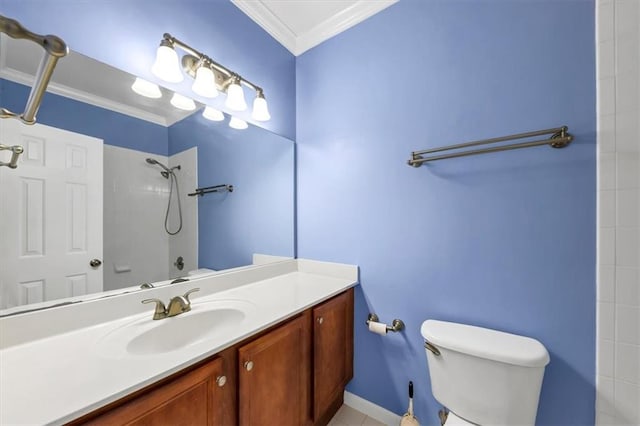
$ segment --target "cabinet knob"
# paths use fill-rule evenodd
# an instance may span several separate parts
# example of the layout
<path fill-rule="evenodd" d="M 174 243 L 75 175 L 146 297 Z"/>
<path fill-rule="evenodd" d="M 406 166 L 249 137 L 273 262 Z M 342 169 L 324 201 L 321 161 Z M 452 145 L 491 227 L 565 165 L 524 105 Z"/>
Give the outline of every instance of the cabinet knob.
<path fill-rule="evenodd" d="M 323 324 L 324 320 L 323 317 L 318 317 L 317 320 L 318 324 Z"/>
<path fill-rule="evenodd" d="M 254 365 L 255 364 L 251 361 L 247 361 L 244 363 L 244 367 L 247 371 L 251 371 L 253 369 Z"/>
<path fill-rule="evenodd" d="M 223 376 L 218 376 L 216 379 L 216 383 L 219 387 L 223 387 L 226 383 L 227 379 L 226 376 L 222 375 Z"/>

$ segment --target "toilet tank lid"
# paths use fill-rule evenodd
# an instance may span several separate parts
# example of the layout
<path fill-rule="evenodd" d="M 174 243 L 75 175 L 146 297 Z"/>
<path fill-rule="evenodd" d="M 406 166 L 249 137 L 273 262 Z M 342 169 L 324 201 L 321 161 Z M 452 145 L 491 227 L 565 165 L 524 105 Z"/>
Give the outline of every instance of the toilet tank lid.
<path fill-rule="evenodd" d="M 427 320 L 422 323 L 421 334 L 425 339 L 436 346 L 478 357 L 525 367 L 543 367 L 549 363 L 549 355 L 543 344 L 532 338 L 480 327 L 436 320 Z"/>

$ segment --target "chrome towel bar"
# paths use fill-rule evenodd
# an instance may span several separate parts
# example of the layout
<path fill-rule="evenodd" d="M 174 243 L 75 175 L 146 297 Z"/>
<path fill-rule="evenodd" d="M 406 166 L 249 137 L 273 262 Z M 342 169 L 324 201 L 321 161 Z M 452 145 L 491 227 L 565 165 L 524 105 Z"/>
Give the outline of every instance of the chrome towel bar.
<path fill-rule="evenodd" d="M 17 21 L 0 15 L 0 31 L 15 39 L 26 39 L 41 45 L 45 51 L 37 71 L 33 85 L 23 113 L 19 114 L 10 111 L 4 108 L 0 108 L 0 118 L 18 118 L 26 124 L 34 124 L 36 120 L 36 114 L 41 103 L 44 94 L 58 60 L 67 55 L 69 51 L 67 46 L 63 40 L 56 36 L 52 35 L 41 35 L 31 32 L 25 28 Z"/>
<path fill-rule="evenodd" d="M 209 193 L 224 192 L 233 192 L 234 188 L 233 185 L 227 184 L 218 185 L 200 188 L 195 189 L 194 193 L 189 193 L 188 196 L 202 196 Z"/>
<path fill-rule="evenodd" d="M 418 168 L 424 163 L 431 161 L 481 154 L 538 146 L 545 145 L 549 145 L 554 148 L 564 148 L 573 140 L 573 136 L 569 133 L 567 125 L 556 128 L 529 132 L 487 139 L 430 149 L 411 152 L 411 158 L 406 162 L 411 166 Z M 511 140 L 536 137 L 544 135 L 551 135 L 548 139 L 504 145 L 465 151 L 460 151 L 425 157 L 422 155 L 446 151 L 455 150 L 483 145 L 499 143 Z"/>
<path fill-rule="evenodd" d="M 11 146 L 0 144 L 0 151 L 7 150 L 12 151 L 12 155 L 9 162 L 4 162 L 0 161 L 0 166 L 6 166 L 13 169 L 17 168 L 17 163 L 19 155 L 23 153 L 24 150 L 22 146 L 17 145 Z"/>

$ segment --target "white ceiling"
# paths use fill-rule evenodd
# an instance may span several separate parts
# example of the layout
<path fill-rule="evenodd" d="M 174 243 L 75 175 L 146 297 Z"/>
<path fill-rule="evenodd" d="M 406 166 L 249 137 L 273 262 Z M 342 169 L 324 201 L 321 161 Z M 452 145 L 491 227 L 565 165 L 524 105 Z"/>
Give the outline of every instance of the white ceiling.
<path fill-rule="evenodd" d="M 354 26 L 398 1 L 399 0 L 230 0 L 240 9 L 290 51 L 297 56 L 330 38 Z"/>

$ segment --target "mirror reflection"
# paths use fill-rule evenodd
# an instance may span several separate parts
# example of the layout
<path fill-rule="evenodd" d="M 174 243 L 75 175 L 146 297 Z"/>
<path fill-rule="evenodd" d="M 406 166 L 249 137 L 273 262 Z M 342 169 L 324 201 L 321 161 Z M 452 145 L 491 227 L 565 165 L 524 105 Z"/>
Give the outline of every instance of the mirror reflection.
<path fill-rule="evenodd" d="M 0 143 L 25 147 L 17 169 L 0 168 L 0 315 L 89 294 L 139 288 L 143 284 L 164 283 L 180 277 L 188 278 L 250 264 L 255 253 L 293 258 L 293 192 L 294 142 L 252 125 L 242 131 L 228 126 L 230 116 L 216 123 L 203 117 L 201 104 L 196 112 L 179 110 L 169 104 L 172 93 L 161 87 L 161 99 L 144 98 L 131 90 L 135 77 L 74 52 L 59 62 L 37 116 L 38 125 L 28 126 L 16 120 L 0 120 Z M 36 45 L 2 36 L 0 40 L 0 106 L 18 110 L 24 106 L 40 56 Z M 214 192 L 198 193 L 197 188 L 216 187 Z"/>

